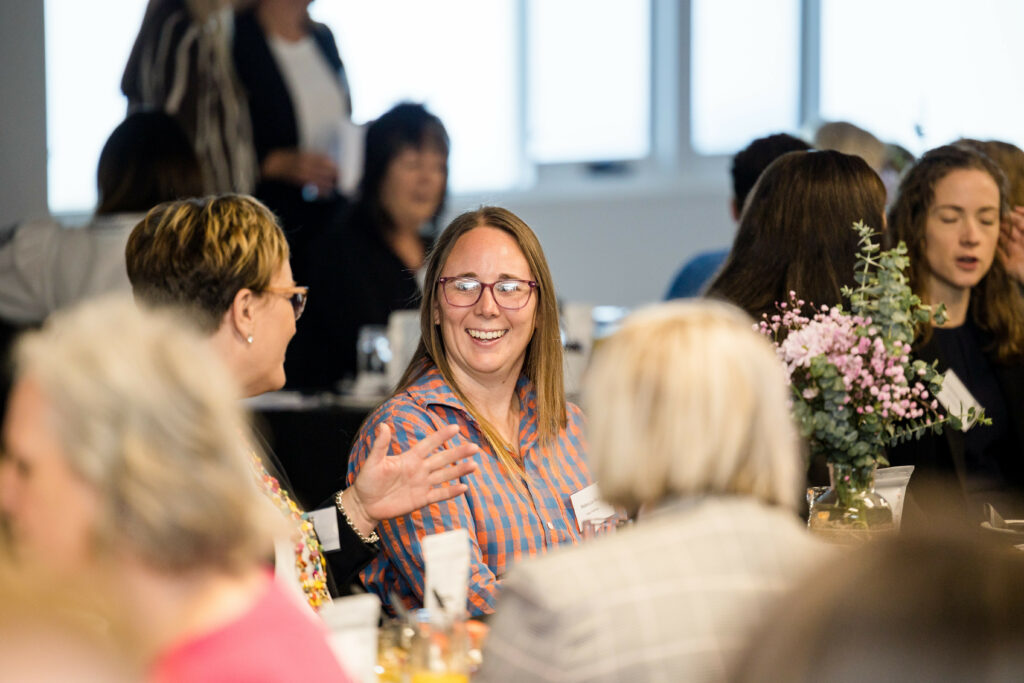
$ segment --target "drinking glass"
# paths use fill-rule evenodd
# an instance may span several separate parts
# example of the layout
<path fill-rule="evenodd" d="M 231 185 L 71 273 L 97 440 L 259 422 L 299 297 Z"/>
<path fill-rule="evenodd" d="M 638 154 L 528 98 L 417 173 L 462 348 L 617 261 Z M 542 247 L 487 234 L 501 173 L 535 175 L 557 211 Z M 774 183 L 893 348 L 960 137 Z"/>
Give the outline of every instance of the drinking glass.
<path fill-rule="evenodd" d="M 411 683 L 468 683 L 469 679 L 468 639 L 464 620 L 452 618 L 443 612 L 420 609 L 413 616 L 415 629 L 410 648 L 408 666 Z"/>

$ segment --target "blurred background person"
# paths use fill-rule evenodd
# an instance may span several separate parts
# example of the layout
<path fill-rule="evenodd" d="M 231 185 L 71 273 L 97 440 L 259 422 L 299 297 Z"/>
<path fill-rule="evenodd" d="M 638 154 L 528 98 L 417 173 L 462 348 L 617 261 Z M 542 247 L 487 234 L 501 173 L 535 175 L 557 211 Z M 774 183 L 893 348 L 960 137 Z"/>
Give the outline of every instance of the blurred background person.
<path fill-rule="evenodd" d="M 1018 681 L 1024 666 L 1024 585 L 1020 580 L 1024 567 L 1020 552 L 994 547 L 972 538 L 946 535 L 910 537 L 874 542 L 819 568 L 813 577 L 785 596 L 752 636 L 748 653 L 729 680 L 744 683 L 775 681 L 852 683 L 865 680 L 955 682 L 969 680 L 989 683 Z"/>
<path fill-rule="evenodd" d="M 299 277 L 305 278 L 306 244 L 335 220 L 344 203 L 338 192 L 341 121 L 350 119 L 352 108 L 344 67 L 330 28 L 311 19 L 307 9 L 312 0 L 256 0 L 236 13 L 232 46 L 234 65 L 247 99 L 259 172 L 254 194 L 277 214 L 291 244 L 294 268 Z"/>
<path fill-rule="evenodd" d="M 98 205 L 91 220 L 83 227 L 63 225 L 54 219 L 28 222 L 15 226 L 0 246 L 0 317 L 17 324 L 39 323 L 52 312 L 82 299 L 115 290 L 127 291 L 130 287 L 125 266 L 124 248 L 131 230 L 147 211 L 161 202 L 202 195 L 202 185 L 200 171 L 189 141 L 172 118 L 160 111 L 133 113 L 114 129 L 101 151 L 97 172 Z"/>
<path fill-rule="evenodd" d="M 394 595 L 408 607 L 423 606 L 424 562 L 421 540 L 425 535 L 466 528 L 471 542 L 468 611 L 474 615 L 493 613 L 504 573 L 516 561 L 581 539 L 570 496 L 592 483 L 586 460 L 582 412 L 565 398 L 557 302 L 550 271 L 536 235 L 522 220 L 504 208 L 485 207 L 459 216 L 444 230 L 428 257 L 423 301 L 420 310 L 421 341 L 395 392 L 365 421 L 350 455 L 348 482 L 364 474 L 372 437 L 382 423 L 395 427 L 390 450 L 394 454 L 419 442 L 439 424 L 458 425 L 459 433 L 452 444 L 473 443 L 479 448 L 473 456 L 478 470 L 459 479 L 467 488 L 457 497 L 381 523 L 382 553 L 362 572 L 363 583 L 389 606 Z"/>
<path fill-rule="evenodd" d="M 734 303 L 756 319 L 776 311 L 775 303 L 788 300 L 790 290 L 814 306 L 833 306 L 842 302 L 841 286 L 853 286 L 858 236 L 851 226 L 859 220 L 880 231 L 885 227 L 885 189 L 879 176 L 859 157 L 833 151 L 790 152 L 778 158 L 761 175 L 745 205 L 732 249 L 725 263 L 708 288 L 707 295 Z"/>
<path fill-rule="evenodd" d="M 155 109 L 167 113 L 177 121 L 193 146 L 203 175 L 204 194 L 231 192 L 251 192 L 255 185 L 256 164 L 250 119 L 245 93 L 235 74 L 231 51 L 231 38 L 233 31 L 233 3 L 229 0 L 149 0 L 141 27 L 133 45 L 121 82 L 121 89 L 128 100 L 128 112 Z"/>
<path fill-rule="evenodd" d="M 309 251 L 308 283 L 316 295 L 311 301 L 286 363 L 289 388 L 336 389 L 340 380 L 356 375 L 358 330 L 365 325 L 386 325 L 391 311 L 419 308 L 423 263 L 435 236 L 446 196 L 449 141 L 443 123 L 420 104 L 403 103 L 393 108 L 372 123 L 367 129 L 363 170 L 358 198 L 346 220 L 317 237 Z"/>
<path fill-rule="evenodd" d="M 97 301 L 53 316 L 39 333 L 31 333 L 16 347 L 16 381 L 3 429 L 5 457 L 0 468 L 0 509 L 9 521 L 17 559 L 58 583 L 63 576 L 87 577 L 125 608 L 128 629 L 154 681 L 292 680 L 309 677 L 324 680 L 347 680 L 325 639 L 325 632 L 273 580 L 264 563 L 273 525 L 278 522 L 253 482 L 248 445 L 239 436 L 246 428 L 233 379 L 211 347 L 177 316 L 140 311 L 127 297 Z"/>
<path fill-rule="evenodd" d="M 928 434 L 890 450 L 889 461 L 894 465 L 914 465 L 916 469 L 908 491 L 908 508 L 904 523 L 939 514 L 913 497 L 916 486 L 938 476 L 952 477 L 957 484 L 959 505 L 962 515 L 978 524 L 983 518 L 982 503 L 992 503 L 1005 516 L 1018 518 L 1024 514 L 1024 460 L 1021 455 L 1024 444 L 1024 301 L 997 252 L 1002 221 L 1009 215 L 1007 182 L 1003 173 L 990 158 L 965 146 L 945 146 L 926 152 L 901 182 L 898 196 L 888 215 L 892 238 L 907 243 L 910 285 L 926 304 L 944 304 L 948 318 L 942 326 L 922 324 L 915 346 L 916 356 L 930 362 L 937 361 L 940 372 L 952 370 L 992 422 L 991 426 L 974 427 L 965 432 L 945 428 L 941 435 Z"/>
<path fill-rule="evenodd" d="M 847 121 L 824 122 L 816 130 L 813 141 L 814 148 L 821 150 L 832 150 L 860 157 L 865 160 L 877 174 L 884 168 L 888 155 L 885 144 L 880 141 L 874 134 Z"/>
<path fill-rule="evenodd" d="M 826 552 L 808 533 L 795 513 L 803 482 L 803 464 L 797 435 L 788 411 L 786 377 L 769 343 L 752 330 L 752 321 L 738 309 L 720 302 L 692 301 L 663 304 L 634 313 L 597 351 L 583 390 L 591 458 L 603 499 L 612 504 L 642 511 L 635 526 L 515 567 L 505 581 L 478 680 L 725 681 L 733 660 L 767 608 Z"/>
<path fill-rule="evenodd" d="M 288 261 L 288 244 L 271 211 L 251 197 L 230 195 L 163 204 L 150 212 L 131 234 L 126 251 L 128 272 L 136 298 L 146 304 L 184 309 L 231 371 L 241 396 L 248 397 L 279 389 L 286 381 L 283 366 L 286 348 L 304 306 L 306 290 L 294 283 Z M 384 457 L 390 434 L 386 425 L 369 455 L 367 468 L 354 484 L 339 492 L 326 504 L 335 508 L 341 548 L 327 554 L 336 583 L 344 589 L 355 575 L 379 550 L 375 528 L 380 518 L 397 516 L 460 493 L 467 488 L 458 483 L 442 488 L 434 485 L 473 472 L 472 462 L 448 466 L 474 452 L 470 445 L 430 454 L 457 431 L 453 428 L 430 430 L 421 443 L 396 458 Z M 299 542 L 291 542 L 295 563 L 277 568 L 285 576 L 294 571 L 292 586 L 301 586 L 306 600 L 314 609 L 327 600 L 329 587 L 317 533 L 295 501 L 286 477 L 270 451 L 253 444 L 242 431 L 236 436 L 250 451 L 254 468 L 265 491 L 284 516 L 294 521 Z"/>
<path fill-rule="evenodd" d="M 101 151 L 97 171 L 98 207 L 84 226 L 71 226 L 53 217 L 14 225 L 0 237 L 0 355 L 5 356 L 17 333 L 27 326 L 39 324 L 55 310 L 102 293 L 129 289 L 124 250 L 130 231 L 148 210 L 160 202 L 203 194 L 202 176 L 190 142 L 172 118 L 159 111 L 132 113 L 113 130 Z M 5 365 L 0 370 L 0 417 L 6 404 L 10 377 Z"/>
<path fill-rule="evenodd" d="M 755 140 L 733 157 L 730 170 L 732 182 L 732 198 L 730 202 L 730 214 L 734 222 L 739 222 L 747 196 L 761 174 L 777 157 L 789 152 L 810 150 L 811 146 L 799 138 L 783 133 L 778 133 Z M 699 296 L 728 257 L 729 248 L 702 252 L 683 265 L 674 278 L 665 300 Z"/>

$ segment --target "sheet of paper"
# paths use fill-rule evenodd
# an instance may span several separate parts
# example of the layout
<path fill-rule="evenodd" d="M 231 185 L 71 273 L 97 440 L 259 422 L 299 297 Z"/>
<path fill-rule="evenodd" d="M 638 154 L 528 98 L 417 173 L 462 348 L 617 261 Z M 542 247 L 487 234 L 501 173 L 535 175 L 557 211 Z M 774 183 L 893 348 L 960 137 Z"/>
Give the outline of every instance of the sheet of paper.
<path fill-rule="evenodd" d="M 952 369 L 945 372 L 941 390 L 936 398 L 948 413 L 961 418 L 963 422 L 963 428 L 965 432 L 974 426 L 975 420 L 967 420 L 967 412 L 973 407 L 976 412 L 983 409 Z"/>
<path fill-rule="evenodd" d="M 340 546 L 340 539 L 335 508 L 332 507 L 315 510 L 307 513 L 314 526 L 317 535 L 324 552 L 339 550 Z"/>
<path fill-rule="evenodd" d="M 467 605 L 470 564 L 470 542 L 467 530 L 460 528 L 438 534 L 428 535 L 421 540 L 425 567 L 424 607 L 432 611 L 441 610 L 437 595 L 444 604 L 444 611 L 454 618 L 464 618 Z"/>
<path fill-rule="evenodd" d="M 616 514 L 615 508 L 600 499 L 600 494 L 597 484 L 593 484 L 569 496 L 577 519 L 578 528 L 582 533 L 584 523 L 588 521 L 597 522 L 605 520 Z"/>
<path fill-rule="evenodd" d="M 356 124 L 347 119 L 342 119 L 339 124 L 338 132 L 339 148 L 337 161 L 339 169 L 338 184 L 337 188 L 339 192 L 349 197 L 355 197 L 362 174 L 365 142 L 365 127 Z"/>

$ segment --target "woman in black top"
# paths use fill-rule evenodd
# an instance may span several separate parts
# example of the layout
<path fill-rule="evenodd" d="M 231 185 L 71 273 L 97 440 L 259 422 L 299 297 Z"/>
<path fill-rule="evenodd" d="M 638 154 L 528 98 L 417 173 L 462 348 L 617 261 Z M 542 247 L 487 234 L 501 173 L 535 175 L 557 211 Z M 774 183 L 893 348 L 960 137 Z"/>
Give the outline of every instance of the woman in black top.
<path fill-rule="evenodd" d="M 364 164 L 358 199 L 344 223 L 315 240 L 309 252 L 307 279 L 311 290 L 315 292 L 289 353 L 287 364 L 288 388 L 311 389 L 334 389 L 342 378 L 356 374 L 356 342 L 362 325 L 386 325 L 391 311 L 418 308 L 421 294 L 418 277 L 445 201 L 447 180 L 448 136 L 441 121 L 419 104 L 399 104 L 371 124 L 367 131 Z"/>
<path fill-rule="evenodd" d="M 917 355 L 927 361 L 938 360 L 940 371 L 952 370 L 992 421 L 992 426 L 974 427 L 963 433 L 946 428 L 942 436 L 929 435 L 891 450 L 891 463 L 916 465 L 910 492 L 939 477 L 955 484 L 957 508 L 963 500 L 965 518 L 976 520 L 982 516 L 982 503 L 991 502 L 1006 516 L 1024 514 L 1024 302 L 997 253 L 1001 223 L 1008 215 L 1005 174 L 987 157 L 968 148 L 945 146 L 927 152 L 903 180 L 888 219 L 893 238 L 906 242 L 911 262 L 911 287 L 927 304 L 945 304 L 948 320 L 941 326 L 924 325 L 917 342 Z M 950 512 L 948 500 L 939 510 L 916 495 L 917 508 L 927 515 Z"/>
<path fill-rule="evenodd" d="M 233 64 L 245 91 L 259 173 L 254 195 L 277 214 L 289 240 L 296 277 L 306 279 L 305 259 L 308 243 L 335 221 L 346 202 L 338 192 L 339 125 L 351 115 L 351 99 L 344 66 L 330 28 L 310 18 L 305 0 L 258 0 L 236 14 L 232 44 Z"/>

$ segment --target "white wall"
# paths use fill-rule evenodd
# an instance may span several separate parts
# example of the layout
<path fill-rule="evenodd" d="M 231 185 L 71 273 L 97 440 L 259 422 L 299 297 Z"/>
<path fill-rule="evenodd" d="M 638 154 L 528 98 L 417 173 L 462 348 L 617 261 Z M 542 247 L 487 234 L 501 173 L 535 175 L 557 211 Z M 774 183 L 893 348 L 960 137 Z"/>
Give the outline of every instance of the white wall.
<path fill-rule="evenodd" d="M 46 209 L 46 135 L 44 74 L 43 3 L 39 0 L 1 0 L 0 5 L 0 226 L 7 225 L 21 218 L 41 215 Z"/>
<path fill-rule="evenodd" d="M 711 163 L 710 180 L 695 181 L 681 175 L 645 183 L 634 178 L 610 178 L 576 184 L 570 195 L 530 192 L 452 198 L 449 204 L 452 214 L 487 203 L 501 204 L 519 214 L 539 234 L 563 300 L 632 306 L 661 298 L 680 262 L 702 249 L 724 246 L 731 240 L 732 224 L 727 213 L 728 181 L 725 161 Z M 0 7 L 0 117 L 0 226 L 46 212 L 46 135 L 42 0 L 1 0 Z"/>

